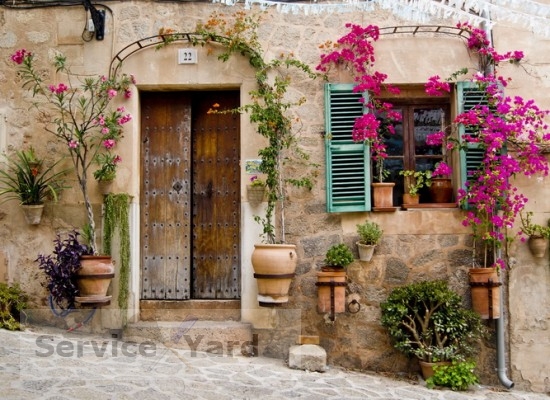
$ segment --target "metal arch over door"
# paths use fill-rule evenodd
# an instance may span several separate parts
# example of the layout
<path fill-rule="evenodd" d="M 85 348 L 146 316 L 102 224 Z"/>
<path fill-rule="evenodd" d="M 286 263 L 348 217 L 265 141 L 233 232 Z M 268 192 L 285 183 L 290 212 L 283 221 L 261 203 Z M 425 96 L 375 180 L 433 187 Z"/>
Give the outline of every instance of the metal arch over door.
<path fill-rule="evenodd" d="M 228 299 L 240 298 L 240 119 L 239 114 L 207 113 L 218 102 L 221 110 L 239 107 L 239 91 L 186 92 L 140 92 L 142 113 L 141 126 L 142 137 L 141 154 L 141 298 L 151 300 Z"/>

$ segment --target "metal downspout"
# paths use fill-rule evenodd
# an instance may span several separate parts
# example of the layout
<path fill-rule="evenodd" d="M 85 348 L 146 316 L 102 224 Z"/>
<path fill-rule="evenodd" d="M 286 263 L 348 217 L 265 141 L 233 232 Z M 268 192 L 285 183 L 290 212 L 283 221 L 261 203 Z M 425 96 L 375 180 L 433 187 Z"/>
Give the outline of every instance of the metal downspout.
<path fill-rule="evenodd" d="M 497 371 L 498 377 L 502 385 L 508 389 L 513 388 L 514 386 L 514 382 L 510 380 L 506 374 L 505 338 L 505 327 L 504 320 L 505 316 L 504 307 L 504 290 L 502 289 L 499 302 L 501 313 L 500 318 L 496 319 L 497 359 Z M 487 24 L 483 22 L 483 28 L 489 41 L 491 47 L 493 46 L 492 33 L 491 27 Z M 490 15 L 485 9 L 480 15 L 490 21 Z M 498 248 L 498 257 L 502 256 L 502 250 Z M 490 73 L 494 73 L 494 71 L 489 71 Z"/>

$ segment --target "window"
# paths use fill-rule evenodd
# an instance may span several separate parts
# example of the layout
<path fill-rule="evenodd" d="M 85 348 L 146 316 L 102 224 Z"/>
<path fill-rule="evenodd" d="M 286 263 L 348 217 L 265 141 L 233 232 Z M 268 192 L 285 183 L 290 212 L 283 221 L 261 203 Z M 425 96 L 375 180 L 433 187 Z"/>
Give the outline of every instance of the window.
<path fill-rule="evenodd" d="M 355 119 L 366 111 L 360 100 L 361 94 L 353 92 L 353 84 L 326 84 L 325 90 L 326 132 L 325 148 L 326 152 L 327 212 L 371 211 L 371 190 L 370 185 L 373 166 L 368 147 L 362 144 L 353 142 L 351 133 Z M 390 176 L 385 180 L 397 183 L 394 189 L 394 205 L 401 204 L 401 197 L 404 191 L 403 177 L 398 174 L 402 169 L 423 170 L 433 169 L 436 163 L 443 159 L 441 148 L 426 145 L 426 135 L 449 127 L 451 121 L 452 97 L 429 97 L 424 92 L 424 87 L 420 85 L 401 86 L 402 91 L 399 96 L 384 94 L 382 98 L 392 103 L 402 116 L 402 121 L 395 125 L 395 134 L 388 134 L 386 140 L 388 157 L 385 161 L 385 166 L 390 172 Z M 479 166 L 479 151 L 470 148 L 467 152 L 460 152 L 460 160 L 454 160 L 455 167 L 460 166 L 460 180 L 457 184 L 463 187 L 470 172 Z M 459 83 L 456 88 L 458 112 L 470 109 L 481 101 L 479 92 L 466 83 Z"/>
<path fill-rule="evenodd" d="M 385 134 L 388 158 L 384 161 L 384 167 L 391 173 L 386 180 L 396 183 L 393 192 L 394 204 L 400 204 L 404 189 L 404 178 L 398 172 L 405 170 L 425 171 L 434 169 L 436 164 L 443 159 L 442 149 L 437 146 L 426 145 L 426 137 L 430 134 L 446 129 L 450 122 L 450 108 L 449 99 L 438 99 L 438 103 L 430 102 L 425 100 L 418 102 L 414 99 L 396 100 L 387 99 L 394 104 L 394 109 L 400 113 L 402 118 L 400 122 L 394 124 L 395 134 Z M 421 202 L 427 202 L 429 196 L 425 187 L 421 193 Z"/>

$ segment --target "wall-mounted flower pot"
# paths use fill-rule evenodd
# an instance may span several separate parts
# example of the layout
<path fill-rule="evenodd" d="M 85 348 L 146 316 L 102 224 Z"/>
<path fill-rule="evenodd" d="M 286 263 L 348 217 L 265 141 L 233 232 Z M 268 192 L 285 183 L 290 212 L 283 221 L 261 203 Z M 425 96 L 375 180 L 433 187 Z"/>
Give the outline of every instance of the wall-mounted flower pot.
<path fill-rule="evenodd" d="M 532 255 L 537 258 L 542 258 L 545 254 L 548 247 L 548 239 L 545 238 L 541 236 L 530 236 L 528 240 L 528 246 L 530 250 Z"/>
<path fill-rule="evenodd" d="M 346 311 L 346 304 L 345 300 L 346 296 L 346 272 L 342 269 L 333 269 L 327 268 L 317 273 L 318 300 L 317 307 L 319 313 L 329 313 L 332 315 L 335 313 L 342 313 Z"/>
<path fill-rule="evenodd" d="M 297 262 L 296 246 L 289 244 L 256 244 L 251 259 L 258 288 L 258 301 L 260 306 L 267 306 L 284 303 L 288 302 L 288 296 L 290 285 L 295 273 Z"/>
<path fill-rule="evenodd" d="M 255 186 L 247 185 L 247 197 L 250 203 L 253 204 L 258 204 L 262 202 L 263 202 L 265 193 L 265 186 Z"/>
<path fill-rule="evenodd" d="M 358 247 L 359 259 L 362 261 L 367 261 L 367 262 L 371 261 L 376 245 L 367 245 L 359 242 L 355 242 Z"/>
<path fill-rule="evenodd" d="M 101 181 L 97 181 L 98 187 L 99 190 L 102 195 L 107 195 L 111 193 L 113 188 L 114 182 L 113 180 L 99 180 Z"/>
<path fill-rule="evenodd" d="M 497 270 L 494 268 L 471 268 L 469 271 L 469 278 L 471 290 L 472 306 L 473 310 L 479 314 L 484 319 L 496 319 L 500 318 L 500 297 L 501 285 Z"/>
<path fill-rule="evenodd" d="M 36 225 L 40 223 L 44 208 L 44 204 L 40 204 L 36 205 L 21 205 L 22 210 L 24 214 L 25 220 L 29 225 Z"/>

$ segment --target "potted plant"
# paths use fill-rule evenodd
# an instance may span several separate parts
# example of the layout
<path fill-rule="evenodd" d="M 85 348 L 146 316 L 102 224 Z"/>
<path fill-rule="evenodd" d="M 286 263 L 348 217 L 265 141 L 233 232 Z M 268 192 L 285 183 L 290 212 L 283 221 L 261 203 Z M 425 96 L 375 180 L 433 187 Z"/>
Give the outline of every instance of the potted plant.
<path fill-rule="evenodd" d="M 331 313 L 331 317 L 333 318 L 334 313 L 340 313 L 345 312 L 345 307 L 346 275 L 345 268 L 355 260 L 352 251 L 346 244 L 341 243 L 333 245 L 327 250 L 325 260 L 325 266 L 317 273 L 318 299 L 318 311 L 322 313 Z"/>
<path fill-rule="evenodd" d="M 362 224 L 356 224 L 357 232 L 359 236 L 359 241 L 356 242 L 357 246 L 358 246 L 359 258 L 362 261 L 369 261 L 371 260 L 376 246 L 379 242 L 382 236 L 383 232 L 381 228 L 376 222 L 367 220 Z"/>
<path fill-rule="evenodd" d="M 531 252 L 534 257 L 541 258 L 544 256 L 548 247 L 548 241 L 550 237 L 550 225 L 544 226 L 532 222 L 533 212 L 529 211 L 524 214 L 520 212 L 521 228 L 521 232 L 528 237 L 528 245 Z M 522 241 L 526 240 L 522 236 Z"/>
<path fill-rule="evenodd" d="M 380 157 L 375 161 L 376 169 L 375 167 L 376 174 L 374 175 L 377 182 L 372 182 L 373 194 L 373 206 L 376 208 L 389 208 L 393 207 L 393 189 L 395 185 L 395 182 L 383 182 L 389 176 L 389 172 L 384 166 L 384 158 Z"/>
<path fill-rule="evenodd" d="M 476 362 L 472 361 L 454 361 L 449 365 L 439 365 L 433 367 L 433 375 L 426 379 L 426 386 L 431 389 L 437 386 L 448 387 L 452 390 L 464 391 L 468 389 L 470 385 L 476 384 L 480 381 L 475 373 Z"/>
<path fill-rule="evenodd" d="M 67 172 L 67 170 L 55 172 L 54 170 L 61 160 L 54 163 L 43 171 L 40 170 L 38 166 L 42 164 L 42 160 L 30 159 L 28 153 L 24 151 L 16 151 L 16 158 L 7 158 L 7 170 L 0 169 L 0 196 L 5 196 L 7 200 L 15 199 L 19 201 L 24 213 L 27 224 L 35 225 L 40 223 L 44 207 L 44 201 L 50 198 L 57 200 L 58 193 L 63 187 L 62 182 L 62 178 Z"/>
<path fill-rule="evenodd" d="M 40 254 L 37 259 L 40 268 L 46 275 L 45 287 L 49 290 L 51 301 L 58 307 L 64 310 L 75 308 L 75 302 L 85 302 L 102 303 L 110 299 L 110 296 L 106 296 L 111 280 L 114 276 L 114 269 L 109 257 L 103 257 L 105 261 L 101 263 L 101 273 L 97 275 L 95 266 L 90 266 L 90 259 L 85 257 L 92 254 L 90 247 L 80 242 L 78 238 L 80 234 L 74 229 L 64 239 L 58 234 L 54 240 L 54 251 L 48 255 Z"/>
<path fill-rule="evenodd" d="M 103 153 L 98 153 L 95 158 L 95 162 L 100 167 L 92 173 L 97 182 L 101 193 L 105 195 L 110 193 L 113 182 L 116 177 L 116 169 L 121 160 L 120 156 L 113 154 L 110 152 Z"/>
<path fill-rule="evenodd" d="M 403 204 L 418 204 L 419 202 L 420 196 L 419 192 L 422 188 L 431 186 L 431 181 L 432 175 L 431 171 L 421 171 L 407 170 L 403 170 L 398 173 L 405 177 L 405 189 L 407 193 L 403 193 Z"/>
<path fill-rule="evenodd" d="M 447 283 L 443 281 L 424 281 L 410 284 L 393 289 L 386 300 L 381 305 L 382 314 L 381 319 L 382 325 L 387 328 L 394 347 L 406 355 L 416 357 L 422 366 L 428 367 L 424 373 L 425 379 L 429 373 L 430 364 L 436 362 L 444 362 L 461 361 L 473 354 L 476 344 L 481 337 L 484 331 L 479 315 L 462 307 L 462 298 L 447 287 Z"/>
<path fill-rule="evenodd" d="M 73 73 L 67 64 L 65 56 L 59 53 L 54 56 L 53 65 L 57 73 L 62 73 L 67 79 L 64 83 L 48 84 L 43 80 L 43 76 L 37 68 L 34 54 L 24 49 L 16 51 L 10 58 L 18 67 L 18 74 L 22 81 L 23 88 L 31 90 L 33 97 L 41 98 L 35 105 L 41 112 L 44 129 L 52 135 L 68 152 L 82 194 L 91 232 L 90 248 L 93 254 L 98 254 L 96 239 L 94 212 L 89 195 L 88 184 L 88 175 L 93 162 L 102 161 L 100 154 L 110 154 L 122 136 L 123 125 L 131 120 L 131 115 L 125 113 L 124 107 L 119 107 L 114 110 L 110 108 L 111 102 L 121 93 L 126 98 L 131 97 L 130 84 L 135 82 L 133 78 L 125 75 L 108 78 L 104 76 L 81 76 Z"/>
<path fill-rule="evenodd" d="M 253 175 L 250 179 L 250 183 L 247 187 L 247 196 L 250 203 L 254 205 L 261 203 L 263 201 L 265 194 L 265 180 L 260 179 L 257 175 Z"/>

